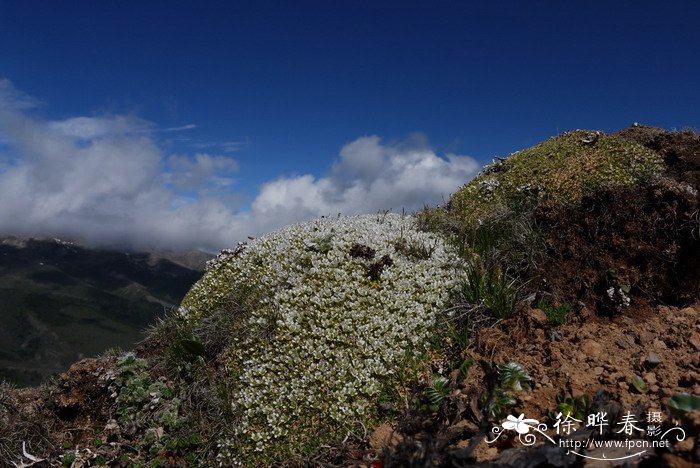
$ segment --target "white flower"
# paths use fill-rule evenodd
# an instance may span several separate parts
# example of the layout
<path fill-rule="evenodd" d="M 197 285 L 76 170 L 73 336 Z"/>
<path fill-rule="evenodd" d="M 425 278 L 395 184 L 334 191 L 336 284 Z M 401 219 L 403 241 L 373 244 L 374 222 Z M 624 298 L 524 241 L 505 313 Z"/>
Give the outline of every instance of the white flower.
<path fill-rule="evenodd" d="M 232 407 L 240 416 L 238 438 L 248 450 L 266 451 L 288 437 L 303 443 L 294 427 L 310 420 L 321 420 L 345 428 L 354 421 L 371 419 L 371 396 L 378 394 L 396 369 L 410 357 L 421 355 L 440 317 L 451 288 L 459 279 L 455 272 L 456 258 L 436 236 L 417 230 L 415 218 L 391 214 L 379 218 L 371 215 L 340 218 L 326 218 L 295 225 L 251 241 L 245 248 L 221 253 L 183 301 L 193 320 L 225 310 L 233 292 L 246 291 L 239 301 L 246 301 L 245 335 L 233 341 L 231 355 L 238 369 Z M 356 243 L 375 250 L 374 258 L 353 257 L 349 252 Z M 419 248 L 429 246 L 432 252 L 429 258 L 413 256 L 398 244 Z M 382 267 L 378 275 L 368 273 L 386 255 L 392 262 Z"/>

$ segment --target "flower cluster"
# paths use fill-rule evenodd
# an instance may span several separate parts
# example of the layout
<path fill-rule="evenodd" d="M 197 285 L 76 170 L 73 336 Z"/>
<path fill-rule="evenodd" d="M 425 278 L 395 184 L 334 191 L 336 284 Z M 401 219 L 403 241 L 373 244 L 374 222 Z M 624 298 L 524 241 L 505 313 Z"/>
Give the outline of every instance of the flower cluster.
<path fill-rule="evenodd" d="M 290 227 L 254 240 L 244 248 L 221 254 L 183 302 L 194 318 L 222 310 L 233 292 L 238 297 L 245 290 L 248 311 L 246 334 L 236 339 L 230 365 L 237 382 L 233 408 L 241 416 L 236 439 L 243 442 L 239 448 L 240 459 L 249 461 L 261 455 L 281 450 L 297 451 L 309 446 L 309 436 L 330 438 L 338 435 L 355 421 L 371 421 L 377 395 L 391 383 L 402 364 L 424 352 L 451 289 L 457 279 L 455 268 L 456 257 L 447 250 L 439 237 L 416 230 L 415 218 L 390 214 L 320 219 Z"/>
<path fill-rule="evenodd" d="M 630 306 L 631 300 L 629 296 L 625 292 L 624 288 L 619 288 L 611 287 L 606 290 L 606 293 L 610 301 L 612 301 L 617 307 L 621 308 L 625 308 Z"/>

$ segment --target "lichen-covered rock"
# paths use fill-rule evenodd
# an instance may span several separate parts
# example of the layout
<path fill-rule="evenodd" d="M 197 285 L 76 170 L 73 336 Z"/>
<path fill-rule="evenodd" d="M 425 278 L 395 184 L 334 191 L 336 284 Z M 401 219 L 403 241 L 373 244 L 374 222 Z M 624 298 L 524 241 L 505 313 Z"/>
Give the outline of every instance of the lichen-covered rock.
<path fill-rule="evenodd" d="M 229 364 L 234 390 L 232 406 L 240 418 L 235 437 L 222 443 L 223 463 L 266 463 L 293 453 L 307 453 L 326 441 L 343 437 L 354 422 L 373 423 L 377 396 L 391 387 L 403 365 L 425 353 L 436 325 L 443 316 L 449 293 L 456 280 L 455 259 L 438 237 L 415 230 L 415 218 L 390 214 L 320 219 L 292 226 L 257 239 L 247 245 L 221 254 L 182 302 L 182 310 L 194 321 L 211 314 L 225 313 L 227 301 L 243 302 L 247 313 L 243 330 L 235 339 Z"/>

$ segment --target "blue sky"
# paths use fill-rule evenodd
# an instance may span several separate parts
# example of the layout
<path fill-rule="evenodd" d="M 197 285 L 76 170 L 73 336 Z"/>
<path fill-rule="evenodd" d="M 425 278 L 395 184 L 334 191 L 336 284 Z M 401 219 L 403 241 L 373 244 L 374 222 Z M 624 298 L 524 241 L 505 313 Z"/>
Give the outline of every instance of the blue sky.
<path fill-rule="evenodd" d="M 292 185 L 308 175 L 315 184 L 325 177 L 342 185 L 354 180 L 335 181 L 334 167 L 343 167 L 341 151 L 354 143 L 370 151 L 354 157 L 365 161 L 372 148 L 387 151 L 387 161 L 400 160 L 408 149 L 427 152 L 445 161 L 448 155 L 470 156 L 480 163 L 536 143 L 559 132 L 574 128 L 617 130 L 635 121 L 669 128 L 700 127 L 700 61 L 699 2 L 588 1 L 436 2 L 353 1 L 124 2 L 4 2 L 0 16 L 0 77 L 11 83 L 11 92 L 31 98 L 33 104 L 22 109 L 21 116 L 41 125 L 83 117 L 103 120 L 126 115 L 149 127 L 149 144 L 155 145 L 167 167 L 170 155 L 195 161 L 198 153 L 216 158 L 204 162 L 215 173 L 226 165 L 222 158 L 235 160 L 226 168 L 232 173 L 216 196 L 230 195 L 239 212 L 249 211 L 264 184 L 282 177 Z M 202 186 L 172 188 L 178 203 L 201 198 Z M 17 147 L 17 138 L 0 133 L 0 144 Z M 209 177 L 205 184 L 209 191 L 218 183 Z M 426 201 L 433 202 L 437 191 L 430 189 Z M 171 169 L 162 169 L 168 186 Z M 469 173 L 461 160 L 462 175 Z M 257 230 L 275 226 L 263 223 Z"/>

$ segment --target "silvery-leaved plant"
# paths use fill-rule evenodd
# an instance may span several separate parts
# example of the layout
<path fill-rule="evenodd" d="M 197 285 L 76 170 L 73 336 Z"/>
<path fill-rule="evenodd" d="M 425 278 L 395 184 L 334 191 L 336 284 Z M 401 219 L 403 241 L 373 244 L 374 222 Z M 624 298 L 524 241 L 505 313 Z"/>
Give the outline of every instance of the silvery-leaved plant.
<path fill-rule="evenodd" d="M 224 442 L 228 456 L 221 463 L 260 464 L 294 453 L 307 452 L 327 441 L 344 436 L 355 422 L 372 423 L 377 396 L 396 382 L 397 372 L 407 362 L 424 354 L 457 278 L 455 257 L 434 234 L 417 231 L 414 217 L 389 214 L 317 219 L 257 238 L 242 248 L 223 252 L 184 299 L 182 306 L 192 321 L 226 310 L 226 303 L 234 298 L 246 306 L 245 331 L 235 338 L 229 364 L 234 382 L 233 408 L 239 419 L 234 436 Z M 413 253 L 429 251 L 429 255 Z"/>

